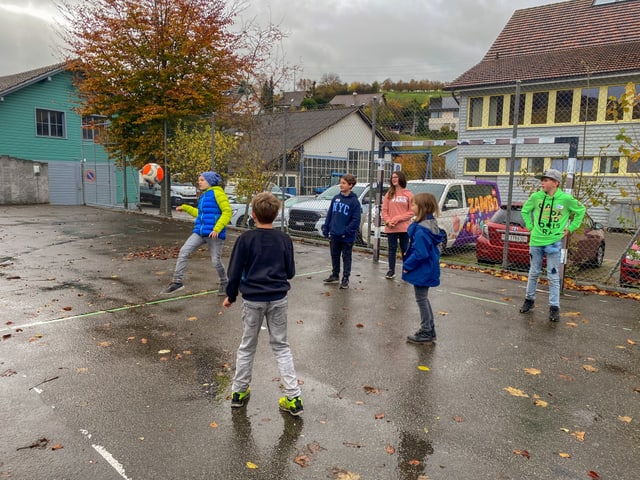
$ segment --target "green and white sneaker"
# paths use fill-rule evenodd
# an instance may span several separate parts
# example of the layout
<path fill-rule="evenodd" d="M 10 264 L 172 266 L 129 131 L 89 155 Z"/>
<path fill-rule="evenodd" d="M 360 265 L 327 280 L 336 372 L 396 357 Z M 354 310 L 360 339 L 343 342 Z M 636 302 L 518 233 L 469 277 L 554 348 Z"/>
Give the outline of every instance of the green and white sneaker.
<path fill-rule="evenodd" d="M 279 399 L 279 407 L 280 409 L 289 413 L 294 416 L 298 416 L 303 413 L 303 403 L 301 397 L 299 396 L 290 399 L 285 396 Z"/>
<path fill-rule="evenodd" d="M 243 392 L 232 392 L 231 401 L 231 408 L 238 408 L 243 407 L 250 396 L 250 390 L 248 387 L 247 390 Z"/>

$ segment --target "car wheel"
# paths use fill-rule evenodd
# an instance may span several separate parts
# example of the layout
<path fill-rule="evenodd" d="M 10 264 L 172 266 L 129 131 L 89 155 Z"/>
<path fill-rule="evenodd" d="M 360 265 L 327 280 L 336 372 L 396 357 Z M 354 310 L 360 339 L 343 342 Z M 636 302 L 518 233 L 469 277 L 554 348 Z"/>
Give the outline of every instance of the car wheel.
<path fill-rule="evenodd" d="M 597 251 L 595 258 L 593 259 L 592 266 L 598 268 L 596 267 L 601 267 L 603 263 L 605 254 L 605 246 L 604 244 L 600 244 Z"/>
<path fill-rule="evenodd" d="M 239 227 L 245 227 L 245 220 L 246 216 L 244 215 L 243 215 L 239 217 L 236 223 L 236 226 Z"/>

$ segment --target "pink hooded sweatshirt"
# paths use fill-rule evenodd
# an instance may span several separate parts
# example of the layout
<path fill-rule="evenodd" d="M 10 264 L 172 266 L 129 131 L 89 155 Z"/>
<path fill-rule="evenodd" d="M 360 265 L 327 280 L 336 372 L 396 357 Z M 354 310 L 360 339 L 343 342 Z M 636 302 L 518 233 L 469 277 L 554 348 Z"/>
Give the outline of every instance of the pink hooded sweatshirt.
<path fill-rule="evenodd" d="M 385 225 L 385 233 L 398 233 L 407 232 L 409 225 L 414 214 L 411 208 L 411 202 L 413 195 L 411 191 L 407 189 L 397 188 L 393 197 L 391 198 L 387 195 L 384 196 L 382 208 L 382 218 Z M 386 224 L 391 222 L 396 224 L 394 227 Z"/>

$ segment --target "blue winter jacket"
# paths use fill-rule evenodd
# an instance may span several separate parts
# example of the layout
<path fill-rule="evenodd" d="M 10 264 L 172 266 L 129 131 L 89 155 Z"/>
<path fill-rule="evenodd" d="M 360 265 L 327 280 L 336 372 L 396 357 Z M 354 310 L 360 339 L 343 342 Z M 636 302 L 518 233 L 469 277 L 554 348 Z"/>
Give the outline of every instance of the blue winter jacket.
<path fill-rule="evenodd" d="M 428 215 L 425 219 L 419 223 L 412 222 L 408 228 L 409 246 L 403 260 L 403 268 L 402 279 L 413 285 L 428 287 L 434 287 L 440 285 L 440 257 L 438 244 L 444 241 L 445 237 L 443 232 L 438 226 L 436 219 L 432 215 Z"/>
<path fill-rule="evenodd" d="M 360 226 L 362 208 L 358 197 L 352 192 L 345 196 L 341 193 L 335 195 L 331 202 L 322 230 L 325 237 L 349 243 L 354 243 Z"/>
<path fill-rule="evenodd" d="M 218 238 L 222 239 L 226 239 L 226 226 L 231 219 L 232 211 L 229 201 L 222 187 L 218 186 L 213 186 L 204 191 L 200 197 L 197 208 L 187 205 L 182 205 L 182 210 L 187 213 L 195 217 L 195 223 L 193 232 L 204 237 L 208 237 L 214 229 L 218 234 Z"/>

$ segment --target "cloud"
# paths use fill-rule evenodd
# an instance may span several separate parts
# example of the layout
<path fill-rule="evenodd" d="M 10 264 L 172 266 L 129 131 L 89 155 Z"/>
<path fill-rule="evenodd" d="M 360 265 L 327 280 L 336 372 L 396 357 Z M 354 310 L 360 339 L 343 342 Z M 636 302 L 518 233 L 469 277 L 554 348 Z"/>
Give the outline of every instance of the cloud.
<path fill-rule="evenodd" d="M 547 0 L 251 0 L 242 16 L 266 25 L 269 21 L 280 26 L 289 36 L 281 43 L 288 63 L 303 67 L 296 77 L 318 80 L 326 73 L 337 73 L 343 82 L 364 82 L 419 79 L 451 81 L 478 62 L 488 49 L 515 10 L 554 2 Z M 0 76 L 59 62 L 55 46 L 60 44 L 60 39 L 54 32 L 52 16 L 58 13 L 52 0 L 35 0 L 13 4 L 0 6 L 0 43 L 6 47 L 0 59 Z"/>

